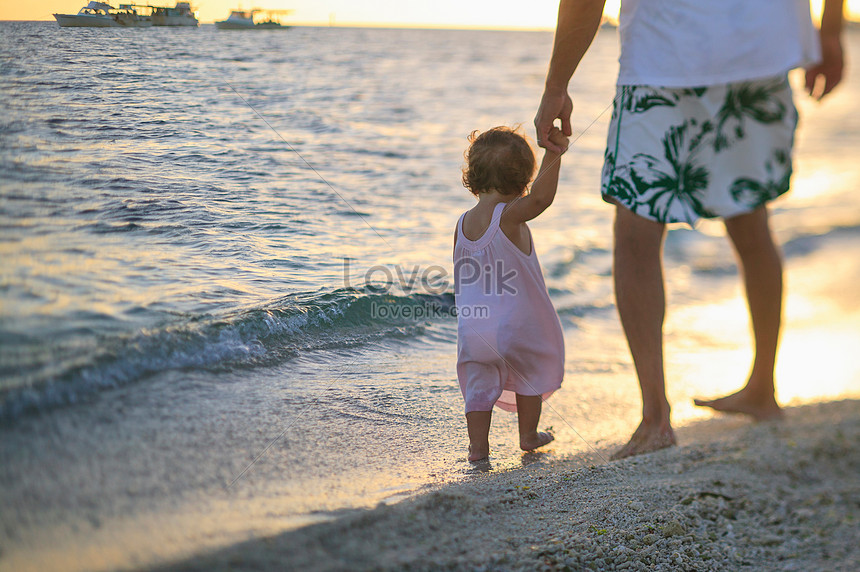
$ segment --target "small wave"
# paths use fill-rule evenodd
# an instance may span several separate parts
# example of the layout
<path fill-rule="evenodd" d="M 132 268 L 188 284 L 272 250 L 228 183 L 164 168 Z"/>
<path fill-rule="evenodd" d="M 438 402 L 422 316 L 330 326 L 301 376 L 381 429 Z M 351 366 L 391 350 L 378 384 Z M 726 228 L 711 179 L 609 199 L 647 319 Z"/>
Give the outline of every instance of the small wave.
<path fill-rule="evenodd" d="M 813 252 L 818 249 L 829 240 L 839 240 L 845 238 L 856 238 L 860 237 L 860 225 L 844 225 L 832 227 L 823 232 L 797 235 L 786 241 L 782 246 L 783 252 L 787 257 L 804 256 Z"/>
<path fill-rule="evenodd" d="M 832 241 L 838 241 L 844 239 L 855 239 L 860 237 L 860 226 L 850 225 L 842 225 L 832 227 L 819 232 L 799 232 L 781 244 L 780 248 L 787 259 L 802 257 L 812 254 Z M 689 260 L 691 268 L 696 274 L 712 276 L 730 276 L 738 273 L 738 268 L 734 258 L 726 254 L 718 256 L 700 251 L 694 251 L 696 255 L 687 254 L 685 258 Z"/>
<path fill-rule="evenodd" d="M 79 401 L 100 390 L 122 386 L 162 372 L 192 368 L 216 371 L 273 365 L 311 352 L 359 347 L 388 338 L 411 338 L 422 334 L 428 322 L 453 315 L 454 299 L 452 294 L 416 294 L 400 296 L 348 289 L 326 293 L 305 293 L 293 294 L 264 306 L 222 316 L 185 316 L 163 327 L 100 339 L 92 355 L 84 359 L 78 354 L 64 368 L 62 364 L 51 364 L 50 371 L 64 371 L 49 379 L 32 380 L 25 386 L 6 389 L 0 396 L 0 422 L 8 422 L 25 414 Z"/>
<path fill-rule="evenodd" d="M 381 150 L 362 148 L 354 148 L 349 150 L 350 153 L 361 155 L 380 156 L 378 157 L 397 159 L 409 159 L 408 155 L 396 151 L 386 150 Z"/>
<path fill-rule="evenodd" d="M 594 263 L 594 260 L 600 260 L 606 257 L 609 251 L 596 245 L 590 245 L 586 247 L 575 247 L 564 251 L 559 260 L 548 260 L 545 264 L 545 272 L 548 277 L 556 279 L 565 277 L 575 270 Z M 591 271 L 596 271 L 598 268 L 591 268 Z M 604 265 L 602 261 L 598 266 Z"/>
<path fill-rule="evenodd" d="M 613 307 L 612 305 L 602 304 L 579 304 L 575 305 L 558 307 L 556 312 L 563 317 L 568 317 L 581 318 L 596 312 L 600 312 Z"/>

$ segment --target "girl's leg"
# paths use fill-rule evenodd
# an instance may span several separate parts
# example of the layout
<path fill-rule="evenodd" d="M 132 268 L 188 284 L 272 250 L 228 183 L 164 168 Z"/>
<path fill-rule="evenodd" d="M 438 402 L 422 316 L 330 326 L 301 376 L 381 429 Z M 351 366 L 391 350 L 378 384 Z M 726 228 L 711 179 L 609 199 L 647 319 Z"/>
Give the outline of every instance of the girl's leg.
<path fill-rule="evenodd" d="M 481 460 L 489 457 L 489 449 L 488 436 L 491 423 L 492 411 L 471 411 L 466 414 L 468 435 L 470 440 L 468 461 L 472 462 Z"/>
<path fill-rule="evenodd" d="M 518 420 L 520 437 L 520 446 L 522 450 L 529 451 L 536 449 L 551 442 L 555 437 L 549 432 L 538 432 L 537 429 L 540 418 L 542 402 L 542 398 L 540 395 L 534 396 L 527 396 L 516 394 Z"/>

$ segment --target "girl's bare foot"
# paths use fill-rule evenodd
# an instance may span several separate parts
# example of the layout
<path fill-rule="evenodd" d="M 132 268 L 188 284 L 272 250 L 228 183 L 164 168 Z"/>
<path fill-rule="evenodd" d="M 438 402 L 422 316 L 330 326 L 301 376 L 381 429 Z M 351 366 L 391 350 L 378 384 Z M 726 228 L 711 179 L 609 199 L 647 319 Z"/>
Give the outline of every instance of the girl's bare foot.
<path fill-rule="evenodd" d="M 520 446 L 523 451 L 532 451 L 549 443 L 555 439 L 551 432 L 538 432 L 536 431 L 532 433 L 520 436 Z"/>
<path fill-rule="evenodd" d="M 643 421 L 634 433 L 628 443 L 611 456 L 611 460 L 617 460 L 666 448 L 676 445 L 676 440 L 671 426 L 667 423 L 662 423 L 654 425 L 647 424 Z"/>
<path fill-rule="evenodd" d="M 755 421 L 764 421 L 783 418 L 783 412 L 777 403 L 772 393 L 756 394 L 746 387 L 737 392 L 722 398 L 711 400 L 693 399 L 696 405 L 702 407 L 709 407 L 720 412 L 750 415 Z"/>
<path fill-rule="evenodd" d="M 488 458 L 489 454 L 489 444 L 488 437 L 491 423 L 492 411 L 472 411 L 466 413 L 467 426 L 469 439 L 469 450 L 468 461 L 473 462 Z"/>
<path fill-rule="evenodd" d="M 469 447 L 469 452 L 468 461 L 473 462 L 480 461 L 489 458 L 489 447 L 488 443 L 479 445 L 471 444 Z"/>

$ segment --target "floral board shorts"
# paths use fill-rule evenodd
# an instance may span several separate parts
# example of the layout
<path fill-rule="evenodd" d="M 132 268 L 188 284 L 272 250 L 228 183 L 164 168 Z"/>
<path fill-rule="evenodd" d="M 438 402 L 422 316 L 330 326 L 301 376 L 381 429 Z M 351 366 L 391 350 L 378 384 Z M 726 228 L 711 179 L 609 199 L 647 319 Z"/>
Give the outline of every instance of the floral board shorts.
<path fill-rule="evenodd" d="M 608 136 L 601 186 L 603 200 L 623 206 L 645 218 L 663 223 L 682 222 L 692 226 L 699 218 L 730 217 L 750 212 L 787 191 L 790 185 L 793 141 L 798 118 L 787 76 L 782 75 L 766 79 L 692 88 L 666 88 L 646 86 L 618 86 Z"/>

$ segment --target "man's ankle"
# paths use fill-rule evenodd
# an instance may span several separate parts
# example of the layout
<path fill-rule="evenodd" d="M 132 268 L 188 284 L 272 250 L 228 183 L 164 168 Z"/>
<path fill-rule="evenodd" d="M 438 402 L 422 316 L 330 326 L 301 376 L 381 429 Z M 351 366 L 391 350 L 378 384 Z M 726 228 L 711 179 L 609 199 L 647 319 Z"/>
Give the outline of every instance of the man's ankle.
<path fill-rule="evenodd" d="M 643 425 L 651 427 L 671 427 L 670 416 L 670 408 L 668 404 L 655 410 L 643 411 L 642 420 Z"/>

